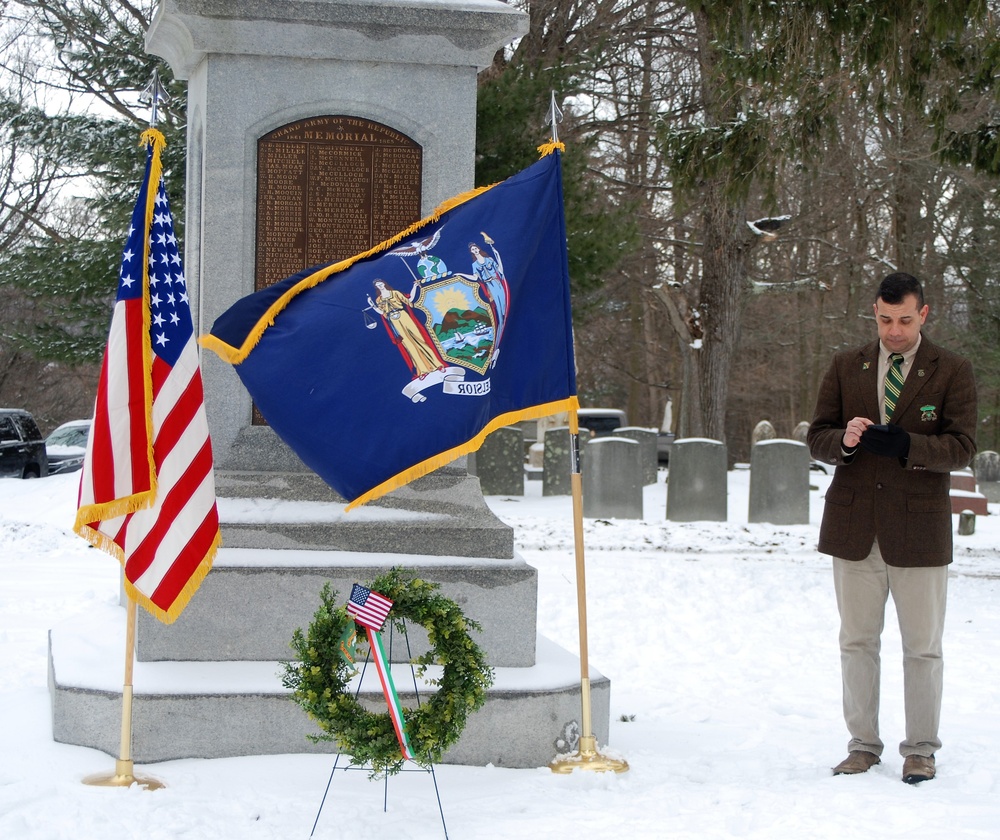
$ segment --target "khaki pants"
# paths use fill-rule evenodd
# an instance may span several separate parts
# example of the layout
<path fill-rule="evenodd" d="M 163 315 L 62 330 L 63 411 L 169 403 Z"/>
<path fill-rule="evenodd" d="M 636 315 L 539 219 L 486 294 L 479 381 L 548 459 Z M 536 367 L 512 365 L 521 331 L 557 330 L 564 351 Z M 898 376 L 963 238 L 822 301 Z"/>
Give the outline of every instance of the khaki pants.
<path fill-rule="evenodd" d="M 900 755 L 932 755 L 942 746 L 938 737 L 943 681 L 942 641 L 947 595 L 947 567 L 902 568 L 885 565 L 876 542 L 868 557 L 859 562 L 833 558 L 834 583 L 841 620 L 840 640 L 842 669 L 844 717 L 851 737 L 848 750 L 862 750 L 881 755 L 884 745 L 879 736 L 880 644 L 887 598 L 891 592 L 898 618 L 903 651 L 904 699 L 906 726 L 905 739 L 900 745 Z"/>

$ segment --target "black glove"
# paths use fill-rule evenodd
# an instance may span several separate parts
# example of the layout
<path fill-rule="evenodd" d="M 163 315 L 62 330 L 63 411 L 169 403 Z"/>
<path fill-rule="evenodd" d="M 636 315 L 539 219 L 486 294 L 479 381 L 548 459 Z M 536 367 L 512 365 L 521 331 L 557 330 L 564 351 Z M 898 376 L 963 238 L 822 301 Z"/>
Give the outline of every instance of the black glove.
<path fill-rule="evenodd" d="M 890 424 L 886 425 L 870 425 L 860 437 L 860 446 L 873 454 L 904 459 L 908 457 L 910 446 L 910 434 L 899 425 Z"/>

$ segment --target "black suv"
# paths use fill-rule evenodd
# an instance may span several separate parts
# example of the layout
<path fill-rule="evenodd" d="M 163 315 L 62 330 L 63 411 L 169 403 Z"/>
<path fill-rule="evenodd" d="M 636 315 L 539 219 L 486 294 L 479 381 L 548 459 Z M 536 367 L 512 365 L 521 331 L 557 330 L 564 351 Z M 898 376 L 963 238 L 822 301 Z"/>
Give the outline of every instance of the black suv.
<path fill-rule="evenodd" d="M 0 408 L 0 477 L 35 478 L 46 476 L 48 471 L 48 463 L 44 440 L 31 414 L 21 409 L 8 409 Z"/>

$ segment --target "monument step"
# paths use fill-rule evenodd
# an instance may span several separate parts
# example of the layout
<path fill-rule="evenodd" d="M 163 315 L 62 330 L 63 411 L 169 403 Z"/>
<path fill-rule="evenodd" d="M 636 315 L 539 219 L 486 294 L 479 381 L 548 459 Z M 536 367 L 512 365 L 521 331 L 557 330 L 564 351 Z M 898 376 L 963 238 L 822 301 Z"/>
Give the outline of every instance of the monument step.
<path fill-rule="evenodd" d="M 441 471 L 415 481 L 374 502 L 345 513 L 346 503 L 313 473 L 278 471 L 258 473 L 217 469 L 216 482 L 224 546 L 235 548 L 282 549 L 323 549 L 364 552 L 381 551 L 409 554 L 448 555 L 505 558 L 513 556 L 513 528 L 499 520 L 484 502 L 477 478 L 464 473 Z"/>
<path fill-rule="evenodd" d="M 483 630 L 473 634 L 494 667 L 521 667 L 535 665 L 537 571 L 518 555 L 508 559 L 430 556 L 407 554 L 300 550 L 220 549 L 212 569 L 182 614 L 173 624 L 165 625 L 141 609 L 137 615 L 136 654 L 139 661 L 189 660 L 202 661 L 282 660 L 290 656 L 289 643 L 296 628 L 307 629 L 320 602 L 319 592 L 328 581 L 345 603 L 355 582 L 366 584 L 390 567 L 403 567 L 421 578 L 441 584 L 441 593 L 458 604 L 467 617 L 481 623 Z M 418 626 L 410 628 L 411 645 L 416 655 L 427 649 L 426 632 Z"/>
<path fill-rule="evenodd" d="M 140 764 L 187 758 L 217 758 L 250 755 L 337 752 L 333 743 L 314 744 L 305 737 L 319 732 L 281 684 L 282 667 L 279 661 L 229 662 L 136 662 L 133 674 L 132 759 Z M 497 668 L 485 707 L 471 716 L 460 740 L 443 756 L 443 763 L 520 768 L 545 766 L 558 752 L 575 748 L 581 711 L 579 659 L 541 635 L 537 639 L 537 664 L 523 668 Z M 122 657 L 125 641 L 125 610 L 111 605 L 54 627 L 49 633 L 49 675 L 54 741 L 97 749 L 118 757 L 122 712 Z M 590 669 L 592 727 L 599 744 L 607 743 L 610 715 L 610 683 L 606 677 Z M 410 666 L 396 663 L 392 675 L 405 707 L 416 703 Z M 370 667 L 359 698 L 374 709 L 385 707 L 374 669 Z M 423 698 L 435 689 L 425 683 L 418 687 Z"/>

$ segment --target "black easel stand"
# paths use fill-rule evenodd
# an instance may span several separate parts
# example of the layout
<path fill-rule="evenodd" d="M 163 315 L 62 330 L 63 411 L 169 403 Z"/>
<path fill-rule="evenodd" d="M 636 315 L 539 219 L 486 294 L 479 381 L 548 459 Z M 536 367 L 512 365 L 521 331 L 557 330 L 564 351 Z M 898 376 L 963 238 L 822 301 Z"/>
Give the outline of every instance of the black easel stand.
<path fill-rule="evenodd" d="M 435 795 L 444 833 L 445 840 L 449 840 L 448 833 L 433 765 L 424 768 L 419 766 L 412 768 L 404 767 L 400 772 L 416 772 L 429 773 L 433 782 Z M 310 833 L 310 839 L 314 834 L 321 814 L 335 773 L 342 755 L 338 752 Z M 407 660 L 411 663 L 410 668 L 413 687 L 418 707 L 420 704 L 420 695 L 417 683 L 415 671 L 412 665 L 412 657 L 405 620 L 403 620 L 403 633 L 406 646 Z M 370 650 L 363 666 L 355 695 L 355 700 L 360 692 L 371 655 Z M 389 778 L 387 774 L 384 778 L 383 812 L 387 812 L 388 796 L 388 784 Z M 393 640 L 392 626 L 390 623 L 389 648 L 389 659 L 391 664 Z M 346 772 L 352 770 L 365 770 L 366 768 L 359 765 L 350 764 L 342 769 Z"/>

